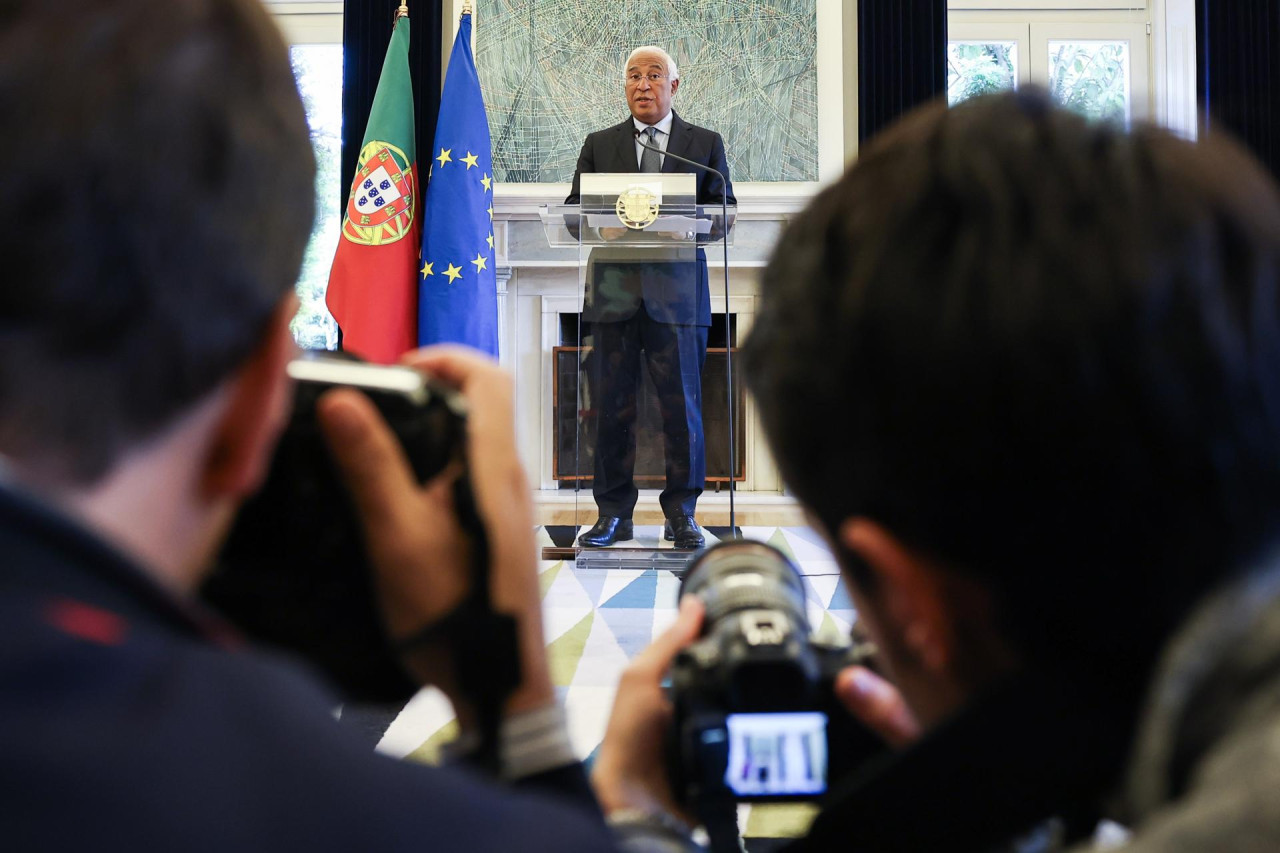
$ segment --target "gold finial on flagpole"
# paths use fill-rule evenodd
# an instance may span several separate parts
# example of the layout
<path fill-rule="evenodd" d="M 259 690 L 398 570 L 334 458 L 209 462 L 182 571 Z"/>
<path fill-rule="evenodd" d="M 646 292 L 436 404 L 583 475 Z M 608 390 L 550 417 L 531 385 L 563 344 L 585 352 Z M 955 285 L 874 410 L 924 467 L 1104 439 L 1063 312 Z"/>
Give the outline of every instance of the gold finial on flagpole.
<path fill-rule="evenodd" d="M 396 11 L 395 16 L 396 20 L 410 16 L 409 15 L 409 11 L 407 3 L 407 0 L 401 0 L 401 4 Z"/>
<path fill-rule="evenodd" d="M 472 5 L 471 0 L 464 0 L 463 6 L 461 14 L 464 16 L 473 14 Z"/>

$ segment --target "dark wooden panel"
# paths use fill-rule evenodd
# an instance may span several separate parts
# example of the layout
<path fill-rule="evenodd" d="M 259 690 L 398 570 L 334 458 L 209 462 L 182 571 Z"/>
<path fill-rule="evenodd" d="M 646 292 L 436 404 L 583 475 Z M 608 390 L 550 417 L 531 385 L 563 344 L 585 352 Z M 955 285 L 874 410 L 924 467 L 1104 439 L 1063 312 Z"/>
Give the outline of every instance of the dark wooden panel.
<path fill-rule="evenodd" d="M 580 359 L 591 351 L 588 347 L 562 346 L 553 349 L 553 475 L 556 480 L 589 482 L 593 477 L 596 421 L 594 411 L 586 410 L 577 418 L 580 399 L 578 391 Z M 728 405 L 726 390 L 726 349 L 708 348 L 702 376 L 704 433 L 707 451 L 707 484 L 727 483 L 729 474 Z M 638 439 L 635 478 L 637 482 L 661 483 L 665 478 L 660 418 L 657 401 L 644 367 L 638 397 L 639 414 L 637 419 Z M 734 383 L 735 442 L 737 446 L 735 481 L 745 479 L 744 411 L 741 376 L 735 360 Z"/>

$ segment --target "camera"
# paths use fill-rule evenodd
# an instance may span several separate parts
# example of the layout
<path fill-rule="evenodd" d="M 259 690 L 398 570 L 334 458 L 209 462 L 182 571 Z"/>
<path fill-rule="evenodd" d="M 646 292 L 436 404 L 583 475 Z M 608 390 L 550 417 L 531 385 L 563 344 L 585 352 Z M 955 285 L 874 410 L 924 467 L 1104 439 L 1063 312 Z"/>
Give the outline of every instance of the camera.
<path fill-rule="evenodd" d="M 870 646 L 854 646 L 852 642 L 829 642 L 815 637 L 807 615 L 805 588 L 799 571 L 785 554 L 770 545 L 743 540 L 726 540 L 694 556 L 681 585 L 680 597 L 697 596 L 704 603 L 706 615 L 701 636 L 674 659 L 670 681 L 674 718 L 668 763 L 673 776 L 673 790 L 687 802 L 808 800 L 823 796 L 832 781 L 882 749 L 881 741 L 854 721 L 835 699 L 834 680 L 841 669 L 866 660 Z"/>
<path fill-rule="evenodd" d="M 286 370 L 295 381 L 294 405 L 261 490 L 243 505 L 200 595 L 252 640 L 297 654 L 321 669 L 348 700 L 386 703 L 406 700 L 418 687 L 402 670 L 377 610 L 362 528 L 316 418 L 316 400 L 335 386 L 356 388 L 371 398 L 399 440 L 418 480 L 426 481 L 452 464 L 463 464 L 466 409 L 461 394 L 408 367 L 374 365 L 333 353 L 315 353 L 291 361 Z M 455 506 L 465 531 L 475 537 L 481 537 L 465 474 L 455 482 Z"/>

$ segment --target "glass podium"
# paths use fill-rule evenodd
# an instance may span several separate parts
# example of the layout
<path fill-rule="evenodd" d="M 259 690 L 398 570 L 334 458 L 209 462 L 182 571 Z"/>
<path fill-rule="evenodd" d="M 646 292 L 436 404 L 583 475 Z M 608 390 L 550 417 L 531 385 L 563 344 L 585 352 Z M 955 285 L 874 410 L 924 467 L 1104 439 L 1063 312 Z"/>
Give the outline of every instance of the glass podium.
<path fill-rule="evenodd" d="M 664 534 L 664 518 L 691 514 L 706 528 L 697 503 L 703 492 L 732 487 L 742 477 L 741 394 L 730 385 L 734 330 L 727 303 L 713 316 L 705 250 L 722 257 L 730 244 L 735 207 L 696 204 L 696 176 L 686 173 L 582 174 L 580 204 L 542 206 L 540 214 L 549 245 L 576 249 L 578 256 L 577 314 L 561 316 L 560 345 L 553 350 L 553 472 L 561 489 L 572 489 L 577 535 L 589 529 L 599 515 L 633 520 L 634 534 L 606 547 L 582 547 L 576 539 L 553 551 L 549 558 L 575 558 L 581 567 L 673 568 L 687 561 L 690 551 L 676 550 Z M 715 291 L 723 297 L 723 277 L 717 274 Z"/>

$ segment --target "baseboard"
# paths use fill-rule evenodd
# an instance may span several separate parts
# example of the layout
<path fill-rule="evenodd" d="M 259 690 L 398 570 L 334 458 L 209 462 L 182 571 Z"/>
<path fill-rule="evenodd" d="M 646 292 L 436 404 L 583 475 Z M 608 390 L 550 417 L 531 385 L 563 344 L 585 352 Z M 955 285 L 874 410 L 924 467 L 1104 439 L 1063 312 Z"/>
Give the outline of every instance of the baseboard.
<path fill-rule="evenodd" d="M 802 509 L 793 497 L 776 493 L 738 492 L 734 501 L 737 526 L 803 526 L 807 523 Z M 593 523 L 598 513 L 589 491 L 577 493 L 565 490 L 534 490 L 535 522 L 540 525 L 588 525 Z M 696 517 L 703 526 L 729 526 L 729 496 L 727 492 L 705 493 L 699 500 Z M 635 523 L 641 525 L 661 524 L 665 520 L 658 501 L 658 490 L 643 490 L 633 516 Z"/>

